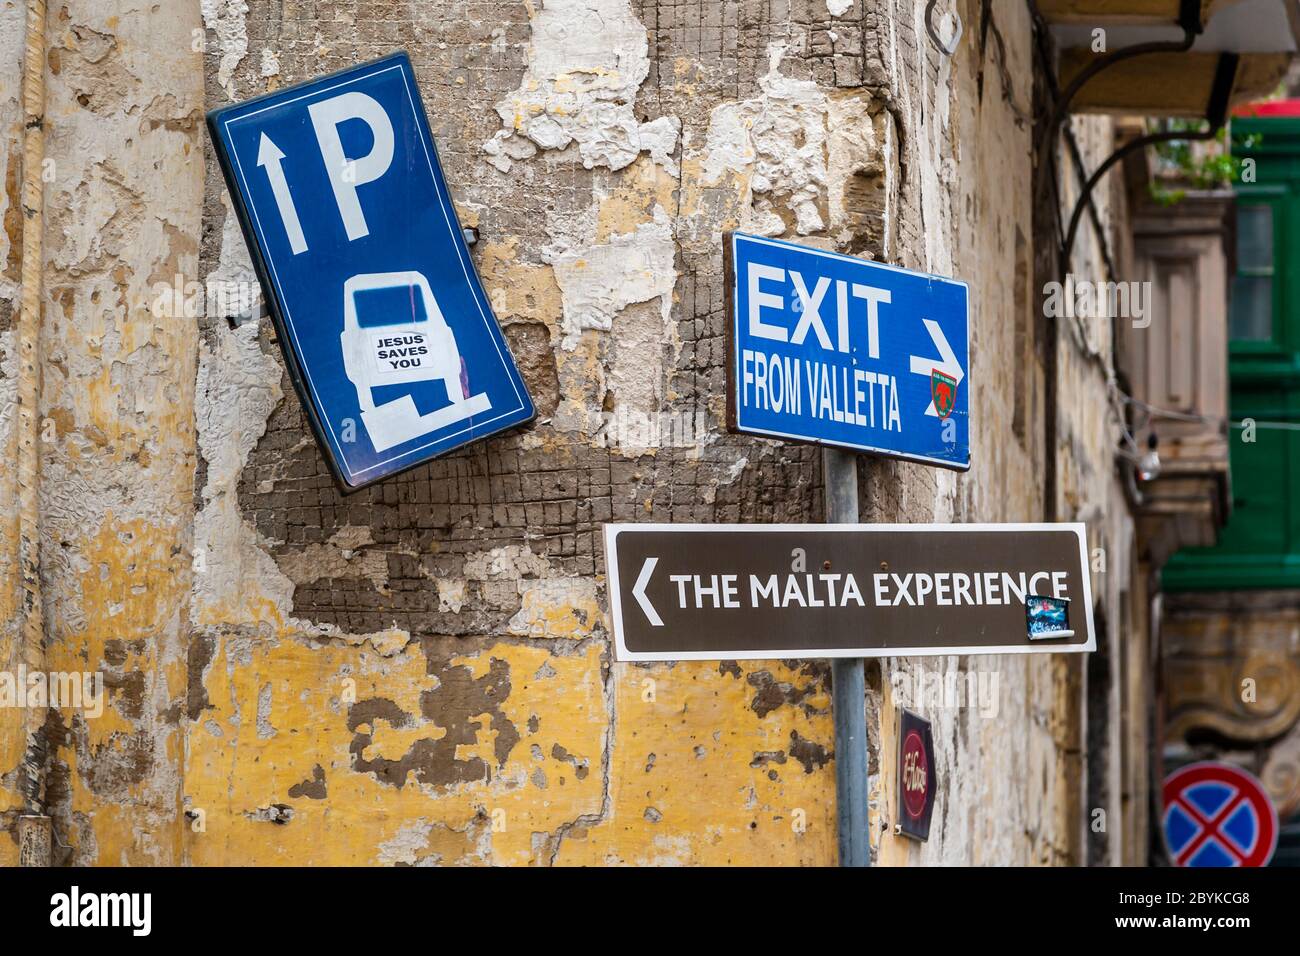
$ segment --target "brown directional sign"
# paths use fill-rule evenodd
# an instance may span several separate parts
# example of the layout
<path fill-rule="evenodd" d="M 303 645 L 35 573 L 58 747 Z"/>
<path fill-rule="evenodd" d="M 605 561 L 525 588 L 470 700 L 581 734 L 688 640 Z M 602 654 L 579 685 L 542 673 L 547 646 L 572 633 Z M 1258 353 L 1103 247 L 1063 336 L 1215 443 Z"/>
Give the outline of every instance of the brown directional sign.
<path fill-rule="evenodd" d="M 1060 524 L 866 525 L 744 525 L 610 524 L 605 526 L 607 568 L 617 661 L 760 659 L 1091 651 L 1095 649 L 1084 525 Z"/>

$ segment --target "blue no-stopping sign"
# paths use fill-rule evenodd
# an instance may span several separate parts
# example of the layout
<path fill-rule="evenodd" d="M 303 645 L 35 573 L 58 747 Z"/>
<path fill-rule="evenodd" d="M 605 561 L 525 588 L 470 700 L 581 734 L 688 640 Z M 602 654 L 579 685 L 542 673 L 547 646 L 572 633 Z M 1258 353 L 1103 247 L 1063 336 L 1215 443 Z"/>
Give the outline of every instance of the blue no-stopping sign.
<path fill-rule="evenodd" d="M 1254 775 L 1226 763 L 1198 762 L 1181 768 L 1167 777 L 1162 788 L 1164 806 L 1163 829 L 1166 844 L 1173 864 L 1184 867 L 1255 867 L 1268 865 L 1276 849 L 1279 831 L 1277 811 L 1263 785 Z"/>
<path fill-rule="evenodd" d="M 448 191 L 408 57 L 401 53 L 208 114 L 209 129 L 266 296 L 290 372 L 325 456 L 345 489 L 354 490 L 476 440 L 530 420 L 535 410 L 482 289 Z"/>

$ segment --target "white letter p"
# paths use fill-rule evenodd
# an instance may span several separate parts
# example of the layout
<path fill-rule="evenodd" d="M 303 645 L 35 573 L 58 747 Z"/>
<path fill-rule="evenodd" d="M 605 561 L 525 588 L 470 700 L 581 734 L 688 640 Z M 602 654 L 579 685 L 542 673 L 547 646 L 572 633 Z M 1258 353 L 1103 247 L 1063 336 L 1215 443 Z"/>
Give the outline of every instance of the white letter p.
<path fill-rule="evenodd" d="M 310 105 L 309 109 L 315 132 L 349 241 L 354 241 L 370 234 L 357 195 L 357 187 L 379 179 L 390 168 L 394 151 L 394 131 L 387 113 L 377 101 L 365 94 L 353 91 Z M 370 154 L 350 161 L 345 155 L 337 127 L 348 119 L 360 119 L 370 127 L 374 141 Z"/>

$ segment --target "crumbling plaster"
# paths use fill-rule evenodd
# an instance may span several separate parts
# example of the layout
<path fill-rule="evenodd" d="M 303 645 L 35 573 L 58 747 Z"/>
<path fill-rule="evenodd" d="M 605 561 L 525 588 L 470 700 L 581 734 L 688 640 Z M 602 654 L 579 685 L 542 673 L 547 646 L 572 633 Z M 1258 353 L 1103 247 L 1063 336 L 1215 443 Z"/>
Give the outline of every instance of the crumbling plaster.
<path fill-rule="evenodd" d="M 0 446 L 10 461 L 14 460 L 17 383 L 17 354 L 14 343 L 20 286 L 22 209 L 20 203 L 22 122 L 20 68 L 25 31 L 24 8 L 14 0 L 0 3 L 0 142 L 7 144 L 0 152 L 0 249 Z M 18 578 L 14 570 L 18 551 L 18 525 L 16 469 L 0 468 L 0 646 L 4 647 L 5 666 L 11 666 L 19 659 L 18 630 Z M 0 768 L 15 768 L 22 756 L 23 714 L 12 708 L 0 714 Z M 7 821 L 21 806 L 21 801 L 11 785 L 0 786 L 0 813 Z M 16 862 L 16 847 L 0 839 L 0 864 L 8 865 Z"/>
<path fill-rule="evenodd" d="M 947 60 L 926 41 L 920 1 L 808 0 L 743 13 L 738 3 L 580 0 L 408 4 L 335 0 L 292 9 L 262 0 L 205 0 L 114 23 L 72 2 L 60 40 L 53 145 L 70 162 L 54 190 L 48 399 L 62 436 L 49 458 L 47 548 L 54 621 L 80 660 L 117 660 L 116 716 L 96 728 L 74 723 L 58 758 L 68 787 L 59 830 L 78 862 L 307 863 L 829 863 L 835 859 L 833 755 L 827 668 L 820 662 L 629 666 L 611 663 L 599 528 L 605 520 L 746 521 L 818 520 L 821 504 L 816 450 L 724 434 L 722 231 L 739 227 L 963 277 L 972 282 L 973 377 L 985 382 L 972 441 L 982 469 L 964 477 L 905 464 L 864 461 L 864 520 L 1011 520 L 1035 516 L 1043 449 L 1007 435 L 1013 408 L 1042 389 L 1032 370 L 1027 398 L 1011 393 L 1008 274 L 1016 272 L 1016 227 L 1028 232 L 1029 132 L 996 92 L 977 96 L 976 45 Z M 481 231 L 473 256 L 543 414 L 531 431 L 499 438 L 344 500 L 332 488 L 280 364 L 272 327 L 261 315 L 201 315 L 193 324 L 157 322 L 144 307 L 148 285 L 175 274 L 248 282 L 252 274 L 197 112 L 391 51 L 409 48 L 463 220 Z M 920 848 L 888 834 L 896 709 L 889 678 L 923 668 L 900 659 L 870 665 L 876 843 L 881 862 L 1060 862 L 1072 853 L 1069 749 L 1078 746 L 1053 662 L 988 658 L 1003 687 L 995 721 L 956 708 L 933 712 L 944 783 L 934 839 Z M 622 411 L 702 423 L 681 443 L 610 427 Z M 1028 78 L 1032 53 L 1026 14 L 997 11 L 1016 77 Z M 168 96 L 146 96 L 137 77 L 142 56 L 168 75 Z M 131 142 L 130 164 L 106 147 Z M 199 23 L 204 55 L 188 55 Z M 924 667 L 975 667 L 951 658 Z"/>
<path fill-rule="evenodd" d="M 52 715 L 45 725 L 50 754 L 45 797 L 60 837 L 56 862 L 179 863 L 180 709 L 183 699 L 194 445 L 195 328 L 191 321 L 154 312 L 155 285 L 197 273 L 202 185 L 200 56 L 191 46 L 199 11 L 182 7 L 152 18 L 136 6 L 69 1 L 50 5 L 47 41 L 43 328 L 41 334 L 41 555 L 47 667 L 55 671 L 101 670 L 109 697 L 102 717 L 92 720 L 73 710 Z M 2 29 L 7 89 L 14 89 L 9 29 Z M 3 6 L 6 21 L 26 12 L 11 3 Z M 6 761 L 6 791 L 13 784 Z"/>

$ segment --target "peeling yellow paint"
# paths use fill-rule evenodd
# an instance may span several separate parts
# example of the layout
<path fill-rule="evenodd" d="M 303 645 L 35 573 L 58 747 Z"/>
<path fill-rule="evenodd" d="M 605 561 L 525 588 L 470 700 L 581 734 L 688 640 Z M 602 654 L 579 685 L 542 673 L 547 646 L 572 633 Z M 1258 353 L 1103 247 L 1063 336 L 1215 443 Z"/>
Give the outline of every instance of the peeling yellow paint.
<path fill-rule="evenodd" d="M 755 689 L 745 678 L 758 670 L 769 670 L 775 680 L 803 686 L 808 679 L 780 662 L 748 662 L 734 672 L 712 662 L 646 666 L 616 665 L 616 740 L 612 752 L 610 809 L 605 818 L 564 840 L 557 861 L 564 864 L 768 865 L 776 860 L 792 865 L 831 865 L 836 859 L 833 762 L 809 772 L 788 754 L 792 734 L 831 750 L 833 737 L 828 697 L 820 691 L 803 701 L 814 714 L 787 704 L 761 718 L 751 705 Z M 800 832 L 797 811 L 802 811 L 807 826 Z M 647 680 L 653 681 L 653 700 L 647 700 Z"/>
<path fill-rule="evenodd" d="M 675 208 L 675 194 L 679 183 L 661 165 L 643 155 L 623 171 L 617 189 L 598 203 L 595 239 L 596 243 L 605 243 L 615 236 L 634 232 L 639 224 L 654 222 L 654 212 L 656 205 L 665 210 Z"/>
<path fill-rule="evenodd" d="M 593 624 L 601 618 L 594 580 L 585 578 L 542 579 L 521 586 L 522 607 L 509 624 L 510 633 L 523 636 L 555 638 L 570 638 L 590 635 Z"/>
<path fill-rule="evenodd" d="M 521 261 L 518 237 L 513 236 L 498 242 L 481 242 L 476 249 L 479 270 L 495 314 L 502 323 L 516 320 L 541 322 L 551 330 L 552 342 L 558 341 L 560 316 L 562 312 L 561 295 L 551 266 Z"/>
<path fill-rule="evenodd" d="M 381 846 L 417 842 L 411 861 L 428 856 L 441 863 L 537 863 L 532 834 L 553 832 L 576 817 L 600 810 L 602 778 L 599 768 L 607 720 L 603 705 L 599 647 L 593 644 L 577 655 L 555 655 L 540 646 L 496 644 L 480 653 L 452 658 L 446 666 L 467 669 L 476 680 L 488 674 L 493 659 L 508 665 L 511 689 L 498 710 L 520 736 L 501 766 L 493 751 L 499 731 L 491 729 L 489 714 L 462 715 L 478 725 L 473 745 L 457 746 L 457 760 L 483 759 L 491 770 L 489 780 L 442 785 L 408 779 L 399 788 L 353 769 L 355 730 L 348 729 L 349 705 L 342 700 L 348 676 L 355 681 L 356 700 L 388 699 L 404 714 L 419 715 L 421 694 L 438 688 L 439 680 L 417 643 L 389 658 L 337 641 L 314 642 L 304 636 L 266 644 L 223 639 L 203 684 L 211 704 L 191 732 L 186 768 L 187 807 L 204 809 L 205 832 L 186 832 L 187 859 L 195 865 L 239 860 L 251 864 L 334 864 L 383 862 Z M 416 716 L 410 728 L 383 727 L 370 749 L 393 759 L 420 740 L 441 740 L 447 728 Z M 561 785 L 555 761 L 543 758 L 551 768 L 545 790 L 532 780 L 534 746 L 548 756 L 557 745 L 592 760 L 592 770 L 580 781 L 571 771 Z M 260 687 L 269 682 L 299 689 L 299 694 L 273 695 L 269 723 L 278 729 L 273 738 L 259 738 L 253 716 Z M 316 765 L 323 768 L 327 799 L 288 796 L 293 785 L 312 780 Z M 283 824 L 255 818 L 257 809 L 278 804 L 293 808 L 293 817 Z M 503 828 L 493 833 L 493 810 Z"/>

